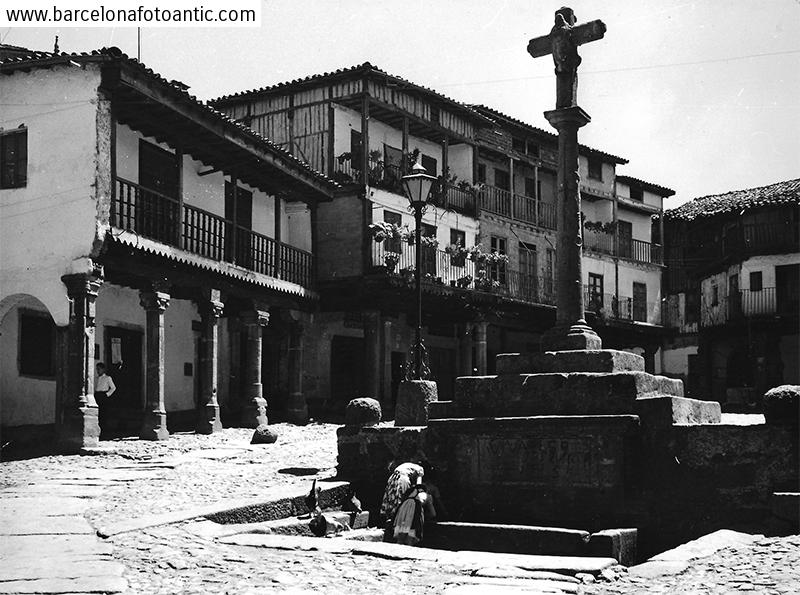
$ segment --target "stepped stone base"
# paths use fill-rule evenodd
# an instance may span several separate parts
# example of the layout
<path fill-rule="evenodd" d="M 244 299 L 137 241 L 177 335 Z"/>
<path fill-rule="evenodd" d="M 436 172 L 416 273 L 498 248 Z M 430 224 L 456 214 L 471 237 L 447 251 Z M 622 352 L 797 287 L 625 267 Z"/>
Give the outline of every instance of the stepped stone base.
<path fill-rule="evenodd" d="M 698 424 L 715 424 L 721 422 L 721 405 L 715 401 L 707 401 L 667 395 L 638 398 L 634 404 L 634 411 L 641 417 L 643 424 L 655 426 L 664 426 Z"/>
<path fill-rule="evenodd" d="M 510 417 L 552 415 L 621 415 L 633 413 L 635 400 L 640 397 L 659 395 L 683 396 L 683 386 L 682 381 L 636 371 L 607 373 L 569 373 L 525 374 L 477 377 L 464 377 L 456 379 L 454 410 L 449 412 L 459 417 Z"/>
<path fill-rule="evenodd" d="M 496 358 L 497 375 L 516 374 L 585 372 L 606 373 L 632 371 L 645 371 L 644 358 L 636 354 L 623 351 L 611 350 L 598 350 L 592 351 L 575 350 L 538 353 L 519 353 L 499 354 Z"/>

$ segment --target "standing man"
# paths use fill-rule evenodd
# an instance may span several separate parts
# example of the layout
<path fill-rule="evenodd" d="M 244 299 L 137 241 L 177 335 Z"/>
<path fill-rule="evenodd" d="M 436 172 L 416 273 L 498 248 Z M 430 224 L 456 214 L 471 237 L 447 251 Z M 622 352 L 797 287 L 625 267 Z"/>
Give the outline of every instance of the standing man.
<path fill-rule="evenodd" d="M 101 433 L 101 438 L 108 438 L 109 430 L 108 423 L 109 417 L 109 400 L 112 395 L 116 391 L 116 387 L 111 377 L 106 374 L 106 365 L 102 362 L 98 362 L 96 365 L 97 378 L 95 382 L 95 391 L 94 395 L 99 409 L 99 422 Z"/>

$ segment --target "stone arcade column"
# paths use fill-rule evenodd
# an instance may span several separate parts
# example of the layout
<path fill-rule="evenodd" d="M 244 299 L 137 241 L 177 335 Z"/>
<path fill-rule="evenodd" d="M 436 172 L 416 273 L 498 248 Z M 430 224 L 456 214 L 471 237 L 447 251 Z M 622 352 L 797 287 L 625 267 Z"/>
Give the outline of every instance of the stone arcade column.
<path fill-rule="evenodd" d="M 246 334 L 246 348 L 244 356 L 245 368 L 241 385 L 243 402 L 240 422 L 243 427 L 254 428 L 267 425 L 268 421 L 266 413 L 266 401 L 263 397 L 262 374 L 262 329 L 269 323 L 269 313 L 258 309 L 241 313 L 243 329 Z"/>
<path fill-rule="evenodd" d="M 304 327 L 300 322 L 292 321 L 289 326 L 288 359 L 288 371 L 289 393 L 287 411 L 288 422 L 300 425 L 306 424 L 309 418 L 308 407 L 303 392 L 303 337 Z"/>
<path fill-rule="evenodd" d="M 164 354 L 165 342 L 164 313 L 170 302 L 170 294 L 161 291 L 140 291 L 140 303 L 146 312 L 146 362 L 145 385 L 145 408 L 140 433 L 140 438 L 146 440 L 165 440 L 169 438 L 166 422 L 166 414 L 164 398 Z"/>
<path fill-rule="evenodd" d="M 95 303 L 102 280 L 102 269 L 98 268 L 89 273 L 66 275 L 62 277 L 70 302 L 70 321 L 65 331 L 58 331 L 62 338 L 66 333 L 65 348 L 60 350 L 63 360 L 58 363 L 65 368 L 57 377 L 62 386 L 57 388 L 57 392 L 63 399 L 60 408 L 57 436 L 59 447 L 68 452 L 78 452 L 81 448 L 97 446 L 100 434 L 98 419 L 98 408 L 94 396 L 94 380 L 93 357 L 95 330 Z"/>
<path fill-rule="evenodd" d="M 367 311 L 363 313 L 363 323 L 366 359 L 365 364 L 365 388 L 366 395 L 380 401 L 381 383 L 380 384 L 381 374 L 381 318 L 380 311 Z"/>
<path fill-rule="evenodd" d="M 221 430 L 220 411 L 218 400 L 218 321 L 224 310 L 224 304 L 220 300 L 220 290 L 211 289 L 203 292 L 197 303 L 201 319 L 200 354 L 199 360 L 201 387 L 201 401 L 198 413 L 197 433 L 204 434 L 210 434 Z"/>
<path fill-rule="evenodd" d="M 482 376 L 487 374 L 487 334 L 488 322 L 481 320 L 475 324 L 475 344 L 476 358 L 475 365 L 478 371 L 478 375 Z"/>
<path fill-rule="evenodd" d="M 459 375 L 465 376 L 469 376 L 473 375 L 473 348 L 472 341 L 473 329 L 472 324 L 468 323 L 459 324 L 458 333 L 459 367 Z"/>

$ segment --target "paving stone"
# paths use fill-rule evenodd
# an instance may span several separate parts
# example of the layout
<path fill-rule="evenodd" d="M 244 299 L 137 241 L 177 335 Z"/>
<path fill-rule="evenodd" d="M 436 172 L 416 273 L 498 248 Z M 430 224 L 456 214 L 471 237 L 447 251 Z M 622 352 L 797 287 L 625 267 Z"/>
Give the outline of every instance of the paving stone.
<path fill-rule="evenodd" d="M 0 535 L 6 536 L 19 535 L 61 535 L 78 534 L 95 535 L 95 531 L 84 517 L 80 516 L 38 517 L 31 515 L 17 515 L 10 517 L 0 512 Z"/>
<path fill-rule="evenodd" d="M 61 594 L 78 592 L 89 593 L 116 593 L 123 592 L 127 587 L 127 581 L 119 576 L 86 576 L 74 578 L 44 578 L 32 580 L 10 581 L 0 582 L 0 593 L 34 594 L 45 593 Z"/>

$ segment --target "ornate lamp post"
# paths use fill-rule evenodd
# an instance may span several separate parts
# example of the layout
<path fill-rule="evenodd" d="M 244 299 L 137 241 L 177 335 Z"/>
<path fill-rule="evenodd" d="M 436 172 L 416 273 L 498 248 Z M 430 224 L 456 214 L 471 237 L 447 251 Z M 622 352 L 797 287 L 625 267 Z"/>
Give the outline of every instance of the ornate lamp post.
<path fill-rule="evenodd" d="M 421 233 L 422 215 L 426 207 L 431 190 L 436 178 L 427 174 L 425 169 L 419 161 L 412 167 L 412 174 L 402 177 L 404 187 L 411 206 L 414 211 L 416 227 L 415 232 L 415 243 L 416 247 L 415 264 L 416 300 L 417 312 L 416 331 L 414 349 L 414 372 L 413 379 L 420 380 L 422 376 L 423 347 L 421 335 L 422 317 L 422 298 L 421 275 L 422 256 Z"/>

